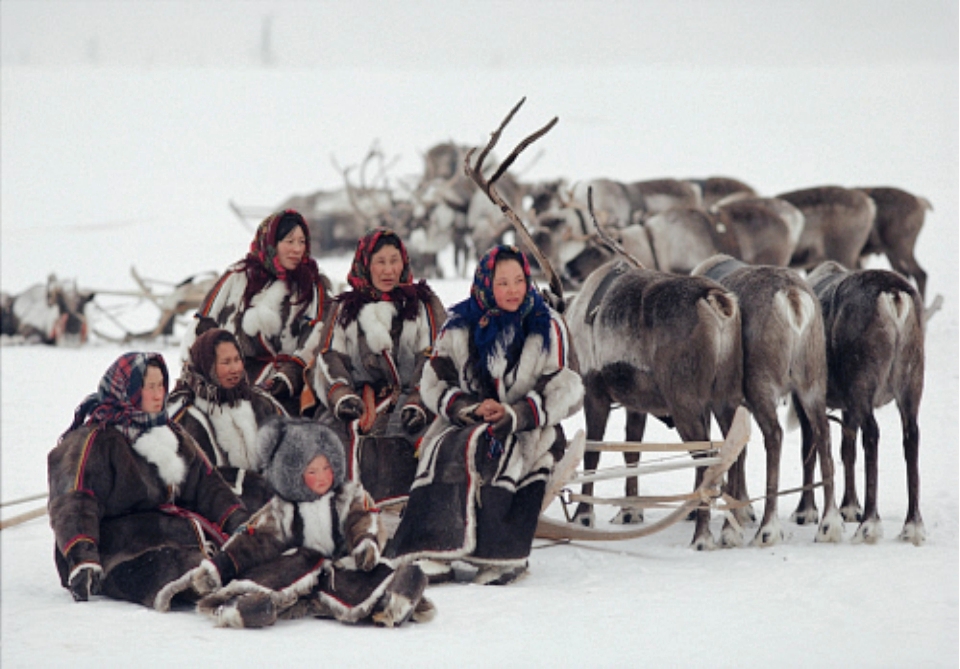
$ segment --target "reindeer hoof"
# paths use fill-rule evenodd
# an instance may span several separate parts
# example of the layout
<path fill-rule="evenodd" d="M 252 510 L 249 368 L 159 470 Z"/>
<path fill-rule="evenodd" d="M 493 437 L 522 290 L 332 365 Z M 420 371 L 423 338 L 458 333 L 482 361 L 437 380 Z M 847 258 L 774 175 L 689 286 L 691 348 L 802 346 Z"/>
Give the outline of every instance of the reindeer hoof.
<path fill-rule="evenodd" d="M 845 522 L 860 522 L 863 520 L 862 509 L 858 504 L 847 504 L 840 507 L 840 512 Z"/>
<path fill-rule="evenodd" d="M 721 532 L 720 545 L 723 548 L 735 548 L 743 546 L 743 536 L 742 531 L 735 528 L 731 525 L 725 526 Z"/>
<path fill-rule="evenodd" d="M 899 540 L 912 543 L 916 546 L 920 546 L 924 544 L 926 540 L 926 535 L 925 528 L 921 520 L 920 522 L 906 522 L 899 536 Z"/>
<path fill-rule="evenodd" d="M 644 517 L 642 509 L 637 509 L 629 507 L 624 507 L 619 511 L 615 517 L 610 520 L 611 524 L 623 525 L 638 524 L 642 523 L 644 521 Z"/>
<path fill-rule="evenodd" d="M 572 520 L 573 523 L 584 527 L 593 528 L 595 524 L 595 517 L 593 511 L 587 511 L 583 512 L 579 512 L 575 514 Z"/>
<path fill-rule="evenodd" d="M 825 513 L 816 535 L 815 542 L 822 543 L 838 543 L 842 541 L 843 533 L 843 521 L 838 510 L 834 509 Z"/>
<path fill-rule="evenodd" d="M 694 550 L 701 551 L 711 551 L 717 548 L 716 542 L 712 534 L 709 531 L 700 536 L 695 537 L 691 545 Z"/>
<path fill-rule="evenodd" d="M 790 520 L 798 525 L 807 525 L 816 524 L 819 519 L 819 513 L 816 505 L 804 508 L 798 507 L 790 517 Z"/>
<path fill-rule="evenodd" d="M 756 547 L 768 547 L 780 544 L 784 539 L 784 534 L 779 522 L 773 521 L 761 527 L 752 541 L 752 545 Z"/>
<path fill-rule="evenodd" d="M 857 544 L 861 543 L 872 544 L 876 544 L 883 536 L 882 522 L 878 519 L 873 519 L 862 522 L 853 536 L 852 542 Z"/>

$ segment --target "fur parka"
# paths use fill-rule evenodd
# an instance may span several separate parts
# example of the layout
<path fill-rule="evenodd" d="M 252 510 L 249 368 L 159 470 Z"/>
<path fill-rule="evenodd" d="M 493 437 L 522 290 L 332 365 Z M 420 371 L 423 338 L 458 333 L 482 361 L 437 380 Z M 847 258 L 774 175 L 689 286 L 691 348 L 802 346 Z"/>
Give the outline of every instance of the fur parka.
<path fill-rule="evenodd" d="M 223 328 L 233 333 L 239 342 L 248 378 L 253 385 L 280 383 L 285 386 L 285 407 L 291 415 L 299 414 L 301 393 L 304 386 L 303 372 L 319 344 L 320 334 L 326 314 L 331 305 L 330 281 L 322 275 L 305 311 L 298 317 L 301 305 L 293 303 L 294 298 L 284 280 L 273 280 L 252 298 L 248 307 L 243 308 L 243 296 L 247 286 L 247 277 L 238 265 L 228 270 L 218 281 L 205 298 L 193 321 L 189 324 L 181 345 L 181 361 L 189 360 L 189 351 L 199 333 L 212 326 Z"/>
<path fill-rule="evenodd" d="M 174 424 L 152 427 L 132 443 L 115 427 L 84 426 L 68 431 L 48 456 L 49 516 L 56 543 L 55 556 L 62 583 L 66 588 L 72 571 L 84 563 L 102 566 L 104 595 L 164 609 L 170 605 L 163 593 L 163 587 L 197 565 L 237 527 L 248 519 L 249 513 L 190 436 Z"/>

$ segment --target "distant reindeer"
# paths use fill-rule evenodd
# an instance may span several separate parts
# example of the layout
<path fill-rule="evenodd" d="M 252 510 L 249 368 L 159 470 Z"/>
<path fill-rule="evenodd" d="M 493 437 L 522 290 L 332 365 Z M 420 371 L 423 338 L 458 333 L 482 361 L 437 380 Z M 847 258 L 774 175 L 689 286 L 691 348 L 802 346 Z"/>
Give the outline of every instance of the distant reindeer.
<path fill-rule="evenodd" d="M 714 176 L 701 179 L 685 179 L 686 182 L 696 186 L 700 193 L 700 203 L 703 208 L 708 210 L 719 201 L 728 198 L 732 195 L 751 197 L 757 196 L 756 191 L 749 185 L 739 180 L 733 178 L 720 176 Z"/>
<path fill-rule="evenodd" d="M 934 209 L 932 204 L 926 199 L 897 188 L 887 187 L 865 187 L 859 189 L 868 195 L 876 204 L 876 215 L 874 224 L 866 243 L 860 252 L 861 257 L 873 254 L 885 254 L 893 270 L 915 281 L 918 290 L 922 298 L 927 299 L 925 294 L 927 275 L 914 257 L 914 249 L 919 234 L 923 226 L 926 211 Z"/>
<path fill-rule="evenodd" d="M 94 298 L 94 293 L 79 290 L 74 280 L 60 280 L 52 273 L 45 284 L 37 284 L 16 295 L 2 294 L 2 334 L 13 337 L 20 337 L 27 343 L 41 343 L 68 346 L 76 346 L 86 342 L 88 331 L 85 307 Z"/>
<path fill-rule="evenodd" d="M 873 410 L 895 401 L 900 412 L 908 489 L 908 510 L 900 538 L 918 545 L 925 541 L 925 530 L 919 508 L 919 428 L 917 420 L 924 382 L 924 307 L 918 291 L 901 275 L 885 270 L 848 270 L 833 261 L 820 265 L 807 279 L 820 300 L 823 313 L 827 347 L 828 373 L 827 405 L 831 408 L 841 410 L 843 423 L 841 453 L 844 466 L 845 489 L 840 509 L 845 521 L 861 521 L 853 541 L 873 543 L 882 538 L 882 525 L 877 507 L 879 430 Z M 856 489 L 856 443 L 858 430 L 862 433 L 866 489 L 865 506 L 861 509 Z M 812 481 L 812 457 L 804 453 L 804 483 Z"/>
<path fill-rule="evenodd" d="M 861 252 L 873 227 L 876 208 L 875 202 L 862 191 L 834 186 L 823 186 L 778 194 L 777 198 L 787 201 L 801 211 L 804 217 L 804 227 L 791 259 L 790 266 L 811 270 L 823 261 L 832 260 L 852 269 L 857 267 Z"/>
<path fill-rule="evenodd" d="M 742 322 L 744 401 L 763 433 L 766 456 L 766 501 L 762 520 L 753 542 L 756 546 L 767 546 L 782 542 L 783 536 L 777 512 L 783 431 L 778 420 L 777 407 L 783 397 L 789 396 L 802 430 L 803 452 L 816 454 L 820 459 L 824 493 L 824 514 L 816 536 L 817 541 L 837 542 L 842 538 L 843 522 L 835 503 L 834 488 L 834 469 L 826 411 L 827 365 L 822 315 L 817 297 L 797 272 L 783 267 L 752 266 L 725 255 L 717 255 L 698 265 L 691 274 L 713 279 L 734 293 L 738 298 Z M 746 499 L 744 452 L 729 473 L 729 491 L 735 498 Z M 817 507 L 810 506 L 792 516 L 798 524 L 817 523 Z M 721 537 L 725 545 L 740 545 L 740 533 L 731 529 Z"/>

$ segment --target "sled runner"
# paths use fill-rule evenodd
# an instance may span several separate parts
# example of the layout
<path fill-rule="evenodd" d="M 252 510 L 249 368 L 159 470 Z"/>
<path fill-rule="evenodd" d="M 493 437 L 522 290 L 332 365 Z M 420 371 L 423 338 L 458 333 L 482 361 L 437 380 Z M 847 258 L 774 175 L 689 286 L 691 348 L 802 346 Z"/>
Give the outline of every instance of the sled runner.
<path fill-rule="evenodd" d="M 629 529 L 617 530 L 588 527 L 547 517 L 541 514 L 535 536 L 540 539 L 603 541 L 639 538 L 655 533 L 687 517 L 689 513 L 702 505 L 713 507 L 722 496 L 720 487 L 725 474 L 740 455 L 749 440 L 750 432 L 750 413 L 742 406 L 737 411 L 727 437 L 721 442 L 688 442 L 673 444 L 660 444 L 637 442 L 585 442 L 582 431 L 577 433 L 563 459 L 557 464 L 554 475 L 548 485 L 544 501 L 544 509 L 558 496 L 565 508 L 570 503 L 582 502 L 628 506 L 635 508 L 671 508 L 671 512 L 658 521 Z M 601 498 L 573 493 L 568 486 L 594 481 L 648 475 L 683 468 L 693 468 L 707 466 L 701 485 L 692 492 L 678 495 Z M 636 465 L 576 473 L 575 468 L 586 450 L 649 453 L 688 452 L 695 457 L 667 462 L 640 463 Z"/>

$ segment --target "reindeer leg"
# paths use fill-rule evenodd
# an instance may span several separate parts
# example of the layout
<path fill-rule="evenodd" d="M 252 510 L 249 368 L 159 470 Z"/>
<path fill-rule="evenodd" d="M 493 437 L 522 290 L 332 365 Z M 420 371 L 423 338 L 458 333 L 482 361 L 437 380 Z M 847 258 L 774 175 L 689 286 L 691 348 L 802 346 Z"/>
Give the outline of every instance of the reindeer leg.
<path fill-rule="evenodd" d="M 646 421 L 646 414 L 627 410 L 626 425 L 626 439 L 630 442 L 641 442 L 644 434 Z M 617 514 L 610 522 L 614 524 L 638 524 L 643 522 L 644 518 L 643 509 L 635 507 L 626 506 L 621 508 Z M 625 496 L 634 497 L 638 495 L 637 477 L 628 477 L 625 482 Z M 626 465 L 636 465 L 640 460 L 640 453 L 625 453 L 624 458 Z"/>
<path fill-rule="evenodd" d="M 853 542 L 875 543 L 883 537 L 882 525 L 877 507 L 878 460 L 879 429 L 872 411 L 868 411 L 864 417 L 862 424 L 862 437 L 864 453 L 865 475 L 865 504 L 861 523 L 854 535 Z"/>
<path fill-rule="evenodd" d="M 816 439 L 810 417 L 811 413 L 803 404 L 799 396 L 795 392 L 792 397 L 794 411 L 800 424 L 802 437 L 801 448 L 801 456 L 803 475 L 803 485 L 805 489 L 801 494 L 797 507 L 789 519 L 799 525 L 815 524 L 819 518 L 819 512 L 817 507 L 813 490 L 815 463 L 817 455 L 816 450 Z M 824 420 L 826 415 L 824 410 Z"/>
<path fill-rule="evenodd" d="M 683 441 L 705 441 L 709 439 L 710 431 L 710 413 L 706 411 L 694 413 L 687 410 L 674 411 L 673 419 Z M 699 508 L 696 513 L 696 524 L 691 545 L 695 550 L 713 550 L 716 546 L 716 542 L 710 528 L 710 508 Z M 696 471 L 695 484 L 695 490 L 702 483 L 706 467 L 698 467 Z"/>
<path fill-rule="evenodd" d="M 783 541 L 784 536 L 779 521 L 778 510 L 779 477 L 782 446 L 782 430 L 776 412 L 775 403 L 758 402 L 755 408 L 754 417 L 758 424 L 763 435 L 766 458 L 766 483 L 764 512 L 760 527 L 752 543 L 756 546 L 763 547 L 775 545 Z"/>
<path fill-rule="evenodd" d="M 908 509 L 905 524 L 898 538 L 904 541 L 909 541 L 918 546 L 925 542 L 926 534 L 919 508 L 919 467 L 918 463 L 919 447 L 919 429 L 917 421 L 918 407 L 912 396 L 908 400 L 897 403 L 900 411 L 903 435 L 903 447 L 907 470 L 908 498 Z"/>
<path fill-rule="evenodd" d="M 742 545 L 743 541 L 742 527 L 749 522 L 745 508 L 733 510 L 726 515 L 721 534 L 720 545 L 724 547 L 737 547 Z M 730 468 L 723 486 L 723 491 L 733 499 L 740 499 L 745 493 L 745 449 Z M 714 412 L 722 433 L 726 436 L 732 424 L 735 413 L 738 407 L 734 405 L 724 407 Z"/>
<path fill-rule="evenodd" d="M 606 392 L 591 374 L 584 379 L 585 390 L 584 405 L 587 439 L 597 441 L 602 440 L 609 415 L 611 401 Z M 581 501 L 577 506 L 574 513 L 573 522 L 589 527 L 593 527 L 595 523 L 595 518 L 592 505 Z M 593 451 L 584 454 L 584 471 L 595 470 L 599 463 L 601 453 Z M 586 495 L 593 495 L 593 482 L 582 484 L 581 494 Z"/>
<path fill-rule="evenodd" d="M 838 542 L 842 540 L 843 530 L 843 520 L 836 505 L 834 479 L 835 469 L 832 455 L 830 434 L 825 403 L 816 399 L 811 402 L 798 398 L 795 403 L 797 415 L 803 431 L 805 445 L 808 439 L 811 445 L 804 447 L 805 457 L 812 457 L 815 452 L 818 456 L 820 461 L 821 478 L 823 485 L 824 512 L 815 538 L 816 542 Z M 803 494 L 808 495 L 812 504 L 814 497 L 812 490 L 806 490 Z M 812 480 L 813 463 L 809 464 Z M 805 480 L 804 485 L 812 483 Z M 810 522 L 815 522 L 815 516 Z"/>
<path fill-rule="evenodd" d="M 856 489 L 856 474 L 855 469 L 857 457 L 856 448 L 856 438 L 860 423 L 853 416 L 853 412 L 843 411 L 843 420 L 841 453 L 844 469 L 844 494 L 841 502 L 840 511 L 842 516 L 846 522 L 854 522 L 862 519 L 862 511 Z"/>

